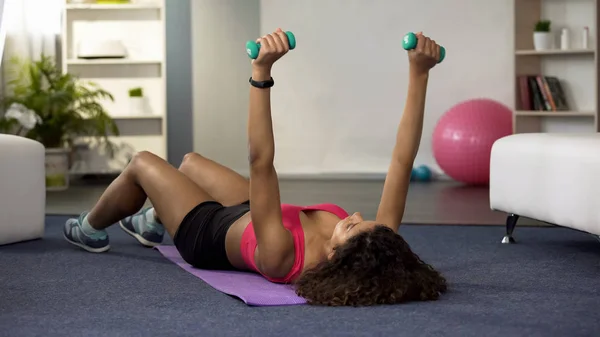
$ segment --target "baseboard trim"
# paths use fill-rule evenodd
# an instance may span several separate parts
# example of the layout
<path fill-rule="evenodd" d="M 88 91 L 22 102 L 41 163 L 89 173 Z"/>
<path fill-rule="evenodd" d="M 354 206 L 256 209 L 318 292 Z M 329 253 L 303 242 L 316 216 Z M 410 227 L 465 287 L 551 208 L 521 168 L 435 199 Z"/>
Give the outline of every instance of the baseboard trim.
<path fill-rule="evenodd" d="M 281 178 L 279 179 L 292 180 L 356 180 L 379 181 L 383 181 L 386 177 L 386 173 L 282 173 L 277 175 Z"/>
<path fill-rule="evenodd" d="M 386 177 L 387 173 L 381 173 L 373 172 L 375 173 L 345 172 L 312 173 L 288 173 L 284 172 L 280 173 L 278 172 L 279 179 L 286 180 L 355 180 L 378 181 L 384 181 Z M 444 174 L 434 174 L 433 181 L 449 181 L 453 179 Z M 249 171 L 238 171 L 238 173 L 247 178 L 249 178 Z"/>

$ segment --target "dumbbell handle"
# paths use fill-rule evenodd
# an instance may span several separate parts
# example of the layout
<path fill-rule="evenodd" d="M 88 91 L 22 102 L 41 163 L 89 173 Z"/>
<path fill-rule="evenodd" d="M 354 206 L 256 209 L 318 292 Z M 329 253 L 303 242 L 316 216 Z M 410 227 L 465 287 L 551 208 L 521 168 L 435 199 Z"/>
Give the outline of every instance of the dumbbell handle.
<path fill-rule="evenodd" d="M 251 59 L 255 59 L 258 57 L 260 49 L 260 43 L 258 43 L 254 41 L 248 41 L 246 44 L 246 51 L 248 55 Z M 296 46 L 296 40 L 294 35 L 292 32 L 286 31 L 285 33 L 287 36 L 290 50 L 293 50 Z"/>
<path fill-rule="evenodd" d="M 411 50 L 415 48 L 416 48 L 418 40 L 415 34 L 411 32 L 409 32 L 404 36 L 403 41 L 403 48 L 406 50 Z M 445 48 L 441 46 L 440 47 L 440 57 L 438 61 L 438 63 L 440 63 L 444 60 L 445 56 Z"/>

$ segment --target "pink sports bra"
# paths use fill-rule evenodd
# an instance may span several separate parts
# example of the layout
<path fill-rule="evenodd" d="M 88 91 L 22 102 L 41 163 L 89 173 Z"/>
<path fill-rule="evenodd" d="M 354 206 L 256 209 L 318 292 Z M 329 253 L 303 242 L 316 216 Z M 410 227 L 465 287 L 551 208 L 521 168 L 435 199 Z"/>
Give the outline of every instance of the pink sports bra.
<path fill-rule="evenodd" d="M 305 249 L 304 233 L 300 218 L 300 211 L 320 210 L 329 212 L 343 219 L 348 216 L 348 213 L 340 207 L 334 204 L 322 204 L 306 206 L 299 206 L 287 204 L 281 204 L 283 226 L 291 232 L 293 238 L 295 255 L 295 260 L 292 268 L 288 274 L 282 278 L 272 278 L 265 275 L 260 272 L 257 267 L 254 259 L 257 242 L 252 223 L 251 221 L 242 234 L 241 243 L 241 253 L 243 261 L 256 272 L 262 275 L 271 282 L 282 283 L 288 283 L 294 280 L 301 274 L 304 265 Z"/>

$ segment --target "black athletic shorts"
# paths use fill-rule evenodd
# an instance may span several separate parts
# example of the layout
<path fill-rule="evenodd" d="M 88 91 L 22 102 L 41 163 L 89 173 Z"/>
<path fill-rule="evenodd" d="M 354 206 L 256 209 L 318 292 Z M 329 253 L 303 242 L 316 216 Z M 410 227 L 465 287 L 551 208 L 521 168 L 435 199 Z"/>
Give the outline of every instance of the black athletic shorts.
<path fill-rule="evenodd" d="M 200 204 L 194 208 L 184 217 L 173 239 L 175 246 L 184 260 L 191 265 L 200 269 L 223 270 L 234 270 L 227 256 L 225 242 L 227 232 L 231 225 L 250 210 L 249 201 L 233 206 L 223 206 L 220 202 L 208 201 Z"/>

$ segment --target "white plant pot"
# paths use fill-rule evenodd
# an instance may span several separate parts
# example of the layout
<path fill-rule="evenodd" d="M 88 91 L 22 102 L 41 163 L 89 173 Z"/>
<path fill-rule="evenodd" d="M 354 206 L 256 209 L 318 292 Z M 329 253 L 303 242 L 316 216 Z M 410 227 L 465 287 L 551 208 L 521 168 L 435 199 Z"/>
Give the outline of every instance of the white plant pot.
<path fill-rule="evenodd" d="M 46 148 L 45 153 L 45 169 L 46 191 L 63 191 L 69 188 L 69 150 L 65 148 Z"/>
<path fill-rule="evenodd" d="M 130 114 L 135 116 L 148 114 L 147 109 L 146 111 L 145 97 L 130 97 L 129 100 L 129 104 Z"/>
<path fill-rule="evenodd" d="M 554 45 L 553 36 L 551 32 L 534 32 L 533 38 L 534 40 L 534 46 L 535 50 L 546 50 L 553 49 Z"/>

